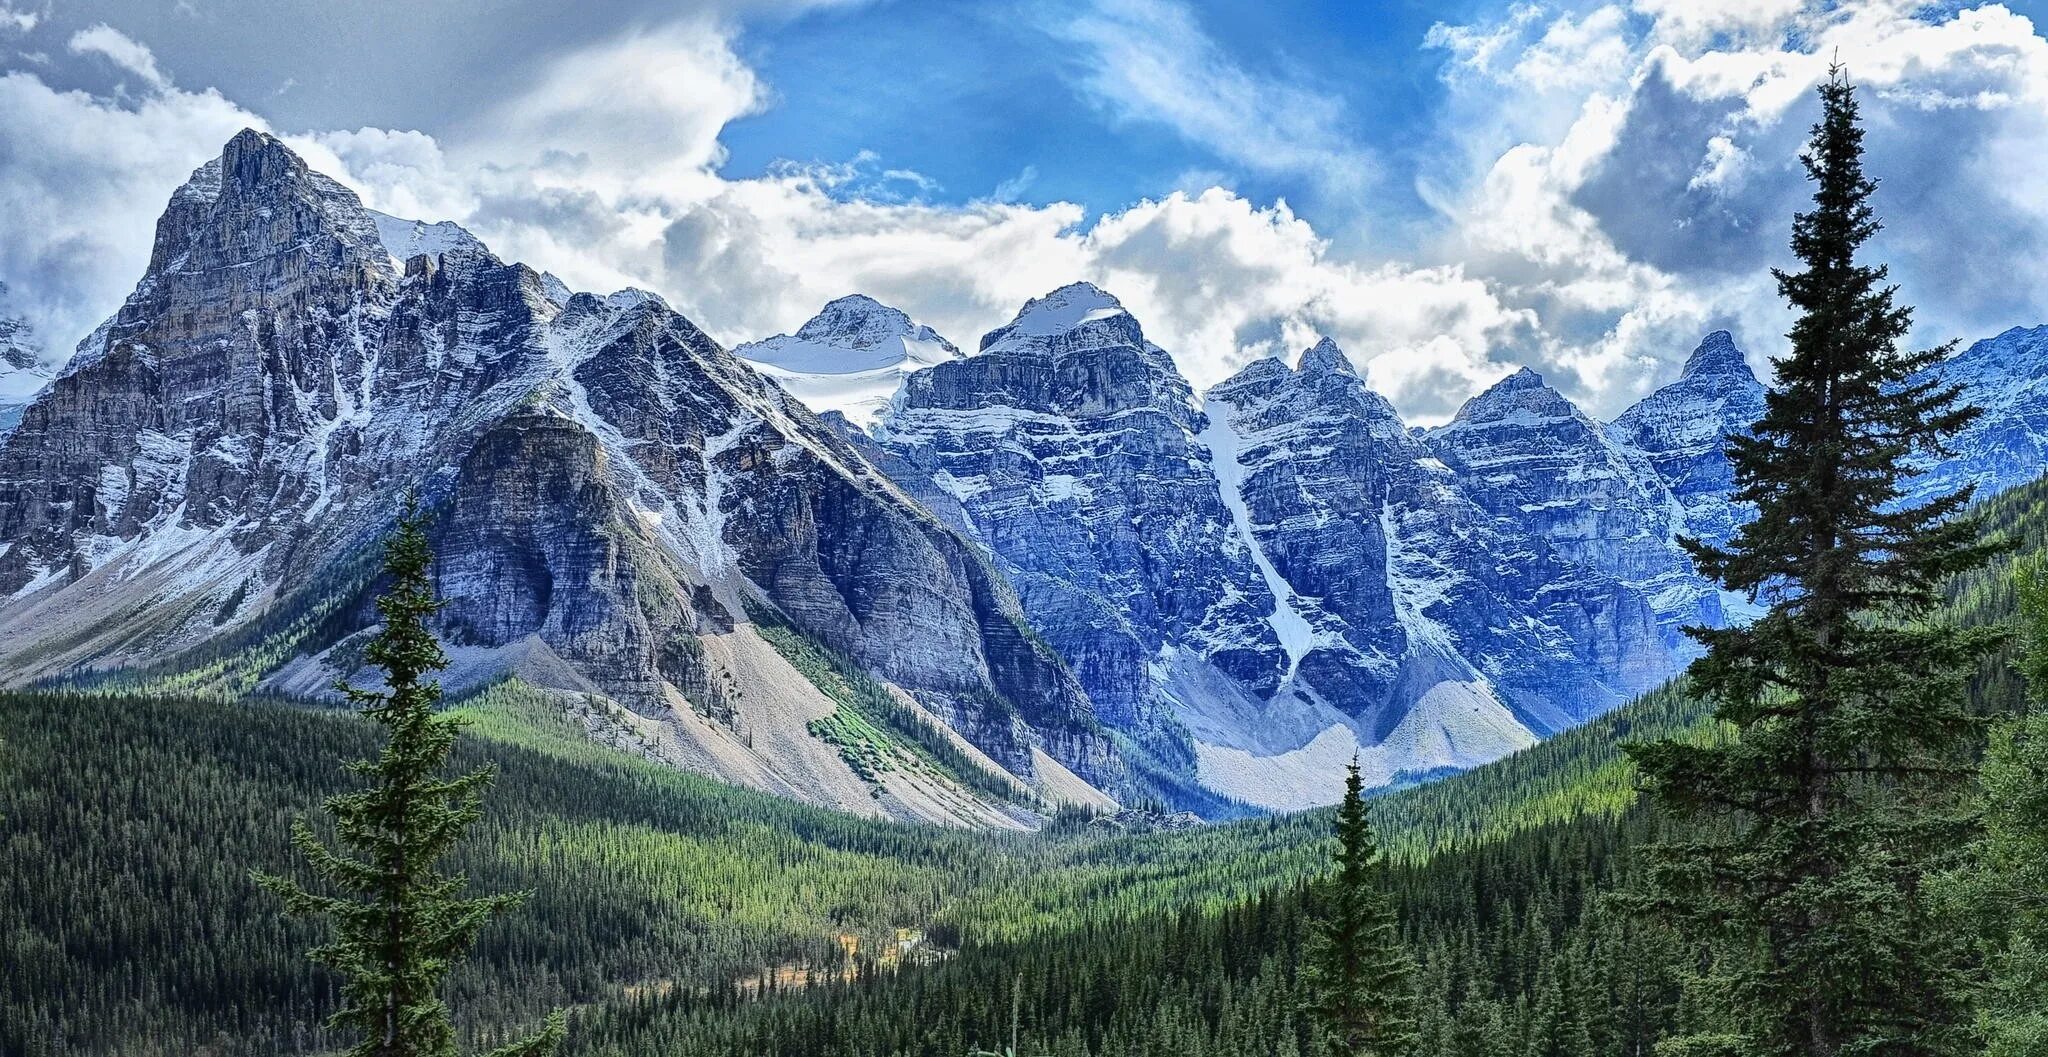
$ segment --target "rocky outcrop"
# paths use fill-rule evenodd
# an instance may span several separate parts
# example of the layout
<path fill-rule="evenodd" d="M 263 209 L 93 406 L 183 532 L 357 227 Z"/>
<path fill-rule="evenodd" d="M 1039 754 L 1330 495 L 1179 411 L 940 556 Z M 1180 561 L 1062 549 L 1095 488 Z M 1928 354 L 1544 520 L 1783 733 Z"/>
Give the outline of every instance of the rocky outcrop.
<path fill-rule="evenodd" d="M 1377 781 L 1388 783 L 1486 762 L 1615 705 L 1669 673 L 1652 612 L 1640 594 L 1564 559 L 1547 541 L 1493 515 L 1468 495 L 1463 483 L 1358 375 L 1340 349 L 1327 339 L 1305 353 L 1294 371 L 1273 359 L 1256 363 L 1209 391 L 1210 441 L 1223 494 L 1278 599 L 1272 621 L 1293 624 L 1290 681 L 1253 722 L 1203 724 L 1205 766 L 1219 783 L 1260 781 L 1314 800 L 1327 799 L 1330 758 L 1355 752 Z M 1272 737 L 1282 716 L 1298 725 L 1289 744 Z"/>
<path fill-rule="evenodd" d="M 1923 472 L 1907 484 L 1903 503 L 1918 503 L 1970 486 L 1978 499 L 2038 478 L 2048 467 L 2048 326 L 2011 329 L 1995 337 L 1975 342 L 1933 368 L 1916 381 L 1935 380 L 1961 388 L 1961 402 L 1982 409 L 1979 415 L 1947 443 L 1945 452 L 1921 452 L 1916 461 Z"/>
<path fill-rule="evenodd" d="M 1428 432 L 1429 448 L 1456 474 L 1474 500 L 1495 516 L 1549 545 L 1567 562 L 1635 589 L 1656 611 L 1666 649 L 1681 655 L 1694 647 L 1681 629 L 1695 624 L 1718 625 L 1723 619 L 1718 595 L 1694 573 L 1690 559 L 1676 541 L 1686 528 L 1683 508 L 1642 453 L 1624 445 L 1525 367 L 1467 402 L 1450 423 Z"/>
<path fill-rule="evenodd" d="M 0 283 L 0 437 L 4 437 L 17 424 L 26 405 L 53 377 L 54 372 L 44 360 L 40 348 L 28 321 L 5 314 L 8 290 L 4 283 Z"/>
<path fill-rule="evenodd" d="M 938 492 L 1017 585 L 1033 624 L 1078 672 L 1103 718 L 1218 795 L 1276 808 L 1332 800 L 1343 761 L 1357 753 L 1379 784 L 1484 762 L 1615 705 L 1674 670 L 1646 594 L 1487 510 L 1326 341 L 1304 354 L 1298 368 L 1263 360 L 1210 391 L 1200 407 L 1171 361 L 1112 296 L 1079 283 L 1030 302 L 1011 323 L 984 337 L 980 355 L 912 375 L 878 431 L 884 464 L 912 493 Z"/>

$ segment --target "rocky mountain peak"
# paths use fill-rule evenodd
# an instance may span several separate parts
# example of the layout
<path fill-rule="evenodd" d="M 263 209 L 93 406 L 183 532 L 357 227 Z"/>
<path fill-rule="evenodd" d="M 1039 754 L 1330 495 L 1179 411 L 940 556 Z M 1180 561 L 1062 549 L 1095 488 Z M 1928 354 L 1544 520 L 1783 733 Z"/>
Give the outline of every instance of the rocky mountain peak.
<path fill-rule="evenodd" d="M 381 242 L 392 257 L 402 263 L 422 254 L 438 256 L 451 254 L 470 253 L 492 256 L 487 248 L 473 233 L 450 221 L 428 222 L 401 218 L 370 210 L 369 215 L 377 228 Z"/>
<path fill-rule="evenodd" d="M 1542 419 L 1556 419 L 1581 417 L 1577 408 L 1560 393 L 1546 384 L 1542 375 L 1526 365 L 1467 401 L 1458 411 L 1448 429 L 1463 423 L 1489 423 L 1520 416 Z"/>
<path fill-rule="evenodd" d="M 1723 449 L 1726 436 L 1746 431 L 1763 412 L 1764 390 L 1727 331 L 1710 333 L 1688 359 L 1682 378 L 1654 392 L 1616 418 L 1608 430 L 1616 440 L 1645 457 L 1685 512 L 1683 533 L 1717 544 L 1724 543 L 1750 514 L 1729 499 L 1734 489 L 1733 472 Z"/>
<path fill-rule="evenodd" d="M 285 180 L 304 180 L 310 171 L 300 158 L 273 136 L 246 127 L 229 140 L 223 147 L 221 172 L 224 189 L 232 187 L 246 192 L 256 192 Z"/>
<path fill-rule="evenodd" d="M 907 375 L 931 365 L 959 359 L 959 348 L 928 326 L 917 324 L 905 313 L 865 295 L 854 294 L 833 300 L 793 334 L 783 334 L 738 346 L 734 352 L 771 377 L 816 412 L 838 412 L 863 429 L 877 422 Z"/>
<path fill-rule="evenodd" d="M 8 391 L 4 380 L 12 373 L 34 370 L 40 362 L 38 346 L 28 321 L 9 315 L 6 309 L 8 288 L 4 282 L 0 282 L 0 396 Z"/>
<path fill-rule="evenodd" d="M 1754 382 L 1755 376 L 1741 350 L 1737 348 L 1730 331 L 1718 330 L 1707 335 L 1690 355 L 1683 368 L 1682 378 L 1721 376 L 1742 376 Z"/>
<path fill-rule="evenodd" d="M 1246 365 L 1229 378 L 1213 387 L 1212 391 L 1232 390 L 1249 387 L 1270 387 L 1284 383 L 1293 376 L 1282 359 L 1271 357 L 1261 357 Z"/>
<path fill-rule="evenodd" d="M 1332 339 L 1324 336 L 1316 345 L 1304 352 L 1296 369 L 1303 372 L 1331 372 L 1356 376 L 1356 371 L 1348 357 Z"/>
<path fill-rule="evenodd" d="M 1085 328 L 1107 323 L 1118 329 L 1128 330 L 1135 339 L 1132 344 L 1141 344 L 1143 339 L 1135 320 L 1115 297 L 1091 283 L 1083 281 L 1069 284 L 1040 297 L 1027 301 L 1010 323 L 985 335 L 980 345 L 984 351 L 1013 339 L 1041 339 L 1058 337 Z"/>
<path fill-rule="evenodd" d="M 155 242 L 145 281 L 173 272 L 198 272 L 268 261 L 265 270 L 282 280 L 304 270 L 305 259 L 289 260 L 294 255 L 381 272 L 393 271 L 376 221 L 353 191 L 331 178 L 310 169 L 294 152 L 272 136 L 246 128 L 227 143 L 219 157 L 200 167 L 174 195 L 158 222 Z"/>
<path fill-rule="evenodd" d="M 881 349 L 891 354 L 904 352 L 904 341 L 936 345 L 951 355 L 959 354 L 956 347 L 928 326 L 916 325 L 906 313 L 860 293 L 832 300 L 797 331 L 795 337 L 811 342 L 828 343 L 836 347 L 859 351 Z"/>
<path fill-rule="evenodd" d="M 248 131 L 199 169 L 165 208 L 149 273 L 71 371 L 41 393 L 0 446 L 0 683 L 68 670 L 146 663 L 235 634 L 258 614 L 332 614 L 247 669 L 278 693 L 319 695 L 356 662 L 348 639 L 373 617 L 360 573 L 400 489 L 413 482 L 436 510 L 437 581 L 449 603 L 436 629 L 464 654 L 450 688 L 513 674 L 577 695 L 601 693 L 631 714 L 635 741 L 650 754 L 752 787 L 864 813 L 930 821 L 1025 823 L 1035 801 L 1002 790 L 1027 784 L 1107 804 L 1086 782 L 1121 783 L 1127 773 L 1072 672 L 1025 627 L 1016 596 L 980 552 L 882 478 L 858 451 L 650 293 L 573 294 L 525 266 L 502 264 L 455 226 L 378 219 L 344 186 L 311 170 L 274 139 Z M 894 742 L 907 760 L 929 738 L 944 738 L 964 761 L 915 771 L 860 766 L 808 723 L 835 708 L 815 680 L 751 622 L 762 614 L 886 682 L 919 724 Z M 415 253 L 394 273 L 390 240 Z"/>
<path fill-rule="evenodd" d="M 54 376 L 56 370 L 44 361 L 33 331 L 28 321 L 5 314 L 7 289 L 4 283 L 0 283 L 0 437 L 4 437 L 19 420 L 26 402 Z"/>
<path fill-rule="evenodd" d="M 1905 502 L 1923 502 L 1965 487 L 1974 487 L 1978 498 L 2037 479 L 2048 458 L 2048 377 L 2048 325 L 2025 328 L 2017 327 L 1972 344 L 1913 378 L 1914 383 L 1935 381 L 1964 387 L 1964 402 L 1982 409 L 1982 413 L 1949 441 L 1950 457 L 1923 460 L 1922 473 L 1911 481 Z"/>

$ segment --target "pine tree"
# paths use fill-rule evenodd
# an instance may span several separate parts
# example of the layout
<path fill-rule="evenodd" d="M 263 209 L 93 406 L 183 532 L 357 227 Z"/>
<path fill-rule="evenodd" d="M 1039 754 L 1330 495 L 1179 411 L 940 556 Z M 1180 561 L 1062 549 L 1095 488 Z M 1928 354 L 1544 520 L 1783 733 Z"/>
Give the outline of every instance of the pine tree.
<path fill-rule="evenodd" d="M 348 1057 L 453 1057 L 456 1051 L 450 1012 L 439 992 L 452 960 L 466 951 L 490 916 L 519 904 L 523 894 L 462 897 L 466 879 L 441 873 L 436 864 L 481 816 L 481 797 L 494 776 L 487 767 L 453 778 L 441 777 L 459 730 L 459 720 L 434 713 L 442 688 L 430 676 L 448 663 L 427 621 L 441 607 L 428 576 L 432 555 L 426 532 L 427 517 L 409 495 L 394 532 L 385 542 L 384 571 L 391 584 L 377 602 L 383 627 L 364 652 L 366 660 L 384 673 L 384 689 L 364 689 L 341 681 L 336 688 L 386 731 L 387 740 L 378 757 L 349 763 L 348 770 L 369 780 L 369 788 L 328 798 L 325 804 L 343 851 L 331 850 L 303 819 L 294 826 L 293 842 L 325 885 L 344 894 L 323 895 L 287 878 L 258 874 L 257 881 L 281 896 L 291 914 L 331 919 L 335 937 L 310 954 L 343 974 L 342 1004 L 329 1026 L 361 1035 Z M 540 1057 L 555 1050 L 564 1030 L 557 1013 L 541 1032 L 493 1052 L 493 1057 Z"/>
<path fill-rule="evenodd" d="M 1329 1052 L 1347 1057 L 1395 1057 L 1412 1053 L 1417 1047 L 1414 966 L 1401 941 L 1394 909 L 1385 890 L 1384 866 L 1363 798 L 1360 770 L 1355 759 L 1348 768 L 1345 795 L 1338 809 L 1335 827 L 1338 844 L 1333 870 L 1316 891 L 1319 912 L 1303 958 L 1309 1013 Z"/>
<path fill-rule="evenodd" d="M 1728 1011 L 1726 1030 L 1680 1042 L 1675 1052 L 1738 1052 L 1746 1055 L 1935 1054 L 1954 1049 L 1960 1017 L 1945 987 L 1951 959 L 1921 886 L 1932 854 L 1958 846 L 1968 829 L 1959 794 L 1970 725 L 1964 682 L 1997 634 L 1934 624 L 1942 579 L 1981 563 L 1990 553 L 1964 509 L 1969 490 L 1906 503 L 1913 456 L 1944 453 L 1945 440 L 1976 412 L 1957 405 L 1958 389 L 1915 377 L 1948 351 L 1900 352 L 1912 309 L 1897 304 L 1884 267 L 1858 262 L 1858 249 L 1877 231 L 1854 88 L 1838 68 L 1818 90 L 1824 112 L 1802 161 L 1815 188 L 1813 209 L 1794 218 L 1792 246 L 1804 269 L 1774 272 L 1782 295 L 1800 312 L 1760 422 L 1728 444 L 1740 498 L 1757 512 L 1726 549 L 1687 542 L 1701 572 L 1770 607 L 1748 626 L 1691 630 L 1709 649 L 1689 675 L 1734 737 L 1710 742 L 1665 742 L 1632 750 L 1650 788 L 1664 805 L 1700 822 L 1692 839 L 1661 848 L 1654 870 L 1659 905 L 1713 955 L 1701 1007 Z"/>
<path fill-rule="evenodd" d="M 2036 708 L 1994 727 L 1981 773 L 1981 808 L 1984 831 L 1966 864 L 1949 878 L 1944 893 L 1981 939 L 1986 961 L 1985 979 L 1972 981 L 1964 996 L 1978 1004 L 1977 1023 L 1989 1057 L 2041 1057 L 2048 1054 L 2048 711 L 2040 710 L 2048 704 L 2048 565 L 2039 556 L 2020 562 L 2015 573 L 2020 608 L 2021 668 Z"/>

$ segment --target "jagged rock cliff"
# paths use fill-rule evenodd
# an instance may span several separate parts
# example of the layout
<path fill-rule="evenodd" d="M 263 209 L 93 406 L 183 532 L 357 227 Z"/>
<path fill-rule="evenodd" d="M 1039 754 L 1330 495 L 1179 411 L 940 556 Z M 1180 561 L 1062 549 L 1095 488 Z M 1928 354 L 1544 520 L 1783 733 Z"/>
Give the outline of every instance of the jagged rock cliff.
<path fill-rule="evenodd" d="M 1208 392 L 1218 482 L 1283 607 L 1274 611 L 1275 623 L 1295 623 L 1290 684 L 1267 708 L 1306 716 L 1298 702 L 1314 703 L 1321 720 L 1296 727 L 1297 747 L 1274 742 L 1271 722 L 1246 716 L 1237 734 L 1211 724 L 1203 761 L 1216 782 L 1281 785 L 1302 798 L 1326 798 L 1331 760 L 1358 752 L 1383 783 L 1466 767 L 1503 755 L 1620 702 L 1669 672 L 1647 604 L 1616 581 L 1573 567 L 1539 537 L 1517 531 L 1474 502 L 1459 480 L 1359 377 L 1336 345 L 1326 340 L 1304 354 L 1292 372 L 1276 360 L 1259 361 Z"/>
<path fill-rule="evenodd" d="M 1696 624 L 1716 625 L 1723 619 L 1718 594 L 1694 573 L 1689 559 L 1675 540 L 1685 529 L 1684 510 L 1643 453 L 1624 445 L 1525 367 L 1467 402 L 1449 423 L 1427 433 L 1429 446 L 1455 473 L 1476 502 L 1503 521 L 1548 543 L 1565 561 L 1633 588 L 1649 601 L 1658 617 L 1666 650 L 1684 653 L 1692 648 L 1681 628 Z"/>
<path fill-rule="evenodd" d="M 5 314 L 8 288 L 0 282 L 0 437 L 4 437 L 17 424 L 26 405 L 55 373 L 44 360 L 41 349 L 28 322 Z"/>
<path fill-rule="evenodd" d="M 1947 455 L 1923 455 L 1919 461 L 1926 472 L 1908 484 L 1907 502 L 1918 502 L 1968 486 L 1975 487 L 1978 499 L 2033 480 L 2048 469 L 2048 325 L 2014 329 L 1972 344 L 1929 371 L 1931 376 L 1962 388 L 1962 401 L 1980 407 L 1983 412 L 1951 441 Z"/>

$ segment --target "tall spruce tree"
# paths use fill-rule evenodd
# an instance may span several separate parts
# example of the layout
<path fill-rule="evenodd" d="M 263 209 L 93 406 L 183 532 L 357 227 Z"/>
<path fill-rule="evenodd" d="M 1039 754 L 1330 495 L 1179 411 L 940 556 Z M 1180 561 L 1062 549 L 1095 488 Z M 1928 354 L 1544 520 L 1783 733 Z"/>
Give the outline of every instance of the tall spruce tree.
<path fill-rule="evenodd" d="M 448 663 L 427 621 L 441 606 L 428 575 L 433 556 L 426 533 L 427 517 L 410 494 L 393 533 L 385 542 L 384 571 L 391 584 L 377 602 L 383 626 L 364 652 L 366 661 L 384 672 L 384 689 L 365 689 L 341 681 L 336 687 L 388 733 L 378 757 L 351 762 L 347 769 L 369 780 L 369 787 L 325 800 L 341 850 L 331 850 L 303 819 L 294 826 L 293 842 L 326 886 L 342 894 L 320 894 L 290 879 L 258 873 L 258 881 L 281 896 L 292 914 L 328 918 L 335 936 L 310 954 L 343 974 L 342 1004 L 328 1024 L 360 1036 L 349 1057 L 453 1057 L 456 1049 L 450 1011 L 439 992 L 453 960 L 466 952 L 489 917 L 521 902 L 521 893 L 463 898 L 466 878 L 441 873 L 437 863 L 481 815 L 481 797 L 494 776 L 488 767 L 450 778 L 442 776 L 459 730 L 459 720 L 434 713 L 442 688 L 430 676 Z M 492 1057 L 537 1057 L 554 1051 L 563 1034 L 563 1019 L 557 1013 L 540 1032 L 494 1051 Z"/>
<path fill-rule="evenodd" d="M 1946 881 L 1945 894 L 1980 939 L 1985 965 L 1983 978 L 1970 981 L 1964 997 L 1977 1004 L 1977 1021 L 1987 1057 L 2043 1057 L 2048 1054 L 2048 710 L 2048 615 L 2048 563 L 2037 556 L 2019 563 L 2015 573 L 2021 638 L 2020 666 L 2034 707 L 2026 714 L 1996 724 L 1981 770 L 1982 832 L 1967 863 Z"/>
<path fill-rule="evenodd" d="M 1800 314 L 1761 418 L 1750 436 L 1729 439 L 1739 498 L 1757 512 L 1726 549 L 1687 542 L 1701 572 L 1769 607 L 1747 626 L 1691 630 L 1709 649 L 1689 675 L 1734 736 L 1713 742 L 1664 742 L 1632 750 L 1649 787 L 1663 804 L 1699 822 L 1690 838 L 1660 848 L 1653 870 L 1660 906 L 1711 954 L 1699 1007 L 1722 1010 L 1727 1023 L 1675 1043 L 1671 1052 L 1759 1055 L 1937 1054 L 1960 1046 L 1962 1018 L 1946 985 L 1952 960 L 1944 932 L 1931 922 L 1922 883 L 1933 855 L 1961 844 L 1969 826 L 1961 794 L 1970 721 L 1964 684 L 1997 632 L 1962 630 L 1934 622 L 1941 580 L 1989 556 L 1964 508 L 1969 491 L 1906 503 L 1912 457 L 1936 452 L 1976 411 L 1957 405 L 1958 390 L 1918 375 L 1948 351 L 1901 352 L 1912 309 L 1897 304 L 1885 268 L 1858 261 L 1858 249 L 1877 232 L 1854 87 L 1837 67 L 1819 90 L 1823 113 L 1803 158 L 1815 207 L 1795 217 L 1791 245 L 1804 268 L 1774 272 L 1781 293 Z"/>
<path fill-rule="evenodd" d="M 1413 962 L 1403 948 L 1393 907 L 1385 889 L 1384 865 L 1362 794 L 1362 780 L 1355 758 L 1347 770 L 1345 795 L 1337 811 L 1335 831 L 1338 842 L 1333 871 L 1315 890 L 1316 917 L 1304 956 L 1304 974 L 1311 1019 L 1328 1052 L 1346 1057 L 1394 1057 L 1412 1054 L 1418 1046 Z"/>

